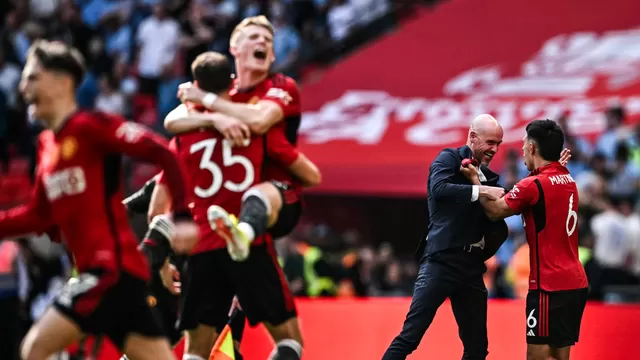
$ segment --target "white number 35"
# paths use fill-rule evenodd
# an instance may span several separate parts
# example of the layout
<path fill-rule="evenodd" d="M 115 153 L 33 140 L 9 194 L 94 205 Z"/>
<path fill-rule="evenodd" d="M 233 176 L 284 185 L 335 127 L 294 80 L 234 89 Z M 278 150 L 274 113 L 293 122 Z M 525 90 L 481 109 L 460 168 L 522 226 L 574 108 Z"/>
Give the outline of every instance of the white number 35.
<path fill-rule="evenodd" d="M 190 153 L 193 154 L 199 151 L 204 150 L 198 167 L 211 173 L 213 180 L 210 186 L 204 189 L 198 186 L 193 190 L 198 197 L 205 198 L 213 196 L 224 186 L 225 189 L 235 192 L 243 192 L 249 188 L 253 183 L 255 178 L 255 171 L 253 165 L 250 160 L 241 155 L 233 155 L 231 145 L 226 141 L 221 141 L 222 149 L 222 162 L 224 167 L 229 167 L 238 164 L 244 167 L 245 171 L 245 176 L 243 181 L 239 183 L 235 183 L 229 180 L 223 181 L 223 173 L 219 165 L 212 160 L 215 148 L 219 139 L 207 139 L 193 144 L 190 148 Z"/>

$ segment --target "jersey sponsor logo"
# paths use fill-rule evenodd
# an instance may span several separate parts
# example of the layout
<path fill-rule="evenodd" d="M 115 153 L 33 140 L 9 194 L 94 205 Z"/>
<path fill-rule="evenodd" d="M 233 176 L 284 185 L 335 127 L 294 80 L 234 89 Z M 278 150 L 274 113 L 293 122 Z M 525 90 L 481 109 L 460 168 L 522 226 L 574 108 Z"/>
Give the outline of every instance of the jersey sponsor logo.
<path fill-rule="evenodd" d="M 77 141 L 74 137 L 70 136 L 63 139 L 60 146 L 60 154 L 63 160 L 68 160 L 72 158 L 76 153 L 78 148 L 78 143 Z"/>
<path fill-rule="evenodd" d="M 67 169 L 61 170 L 44 176 L 43 181 L 47 196 L 47 198 L 51 201 L 57 200 L 63 196 L 71 196 L 83 193 L 86 189 L 86 177 L 84 171 L 81 167 L 72 167 Z"/>
<path fill-rule="evenodd" d="M 129 143 L 134 143 L 138 141 L 144 134 L 145 130 L 142 126 L 135 123 L 129 122 L 125 122 L 118 127 L 116 131 L 116 137 L 120 138 Z"/>
<path fill-rule="evenodd" d="M 266 97 L 278 99 L 279 100 L 286 105 L 290 105 L 289 104 L 293 99 L 291 95 L 285 90 L 278 88 L 273 87 L 268 90 L 266 94 Z"/>

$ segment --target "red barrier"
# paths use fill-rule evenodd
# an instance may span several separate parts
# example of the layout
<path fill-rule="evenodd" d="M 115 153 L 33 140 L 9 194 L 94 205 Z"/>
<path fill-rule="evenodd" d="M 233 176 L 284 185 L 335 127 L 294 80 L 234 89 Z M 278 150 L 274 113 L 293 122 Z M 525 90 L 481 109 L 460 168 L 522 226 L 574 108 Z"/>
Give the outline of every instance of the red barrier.
<path fill-rule="evenodd" d="M 380 359 L 386 348 L 399 331 L 411 301 L 405 298 L 378 298 L 357 300 L 298 300 L 301 324 L 305 338 L 305 360 L 360 359 L 365 360 Z M 638 358 L 636 346 L 637 336 L 637 326 L 640 322 L 640 306 L 622 305 L 618 306 L 589 303 L 583 319 L 580 341 L 573 351 L 572 360 L 629 360 Z M 489 302 L 488 324 L 489 340 L 489 360 L 511 360 L 525 358 L 525 314 L 523 301 L 496 301 Z M 462 353 L 462 347 L 457 335 L 457 328 L 449 304 L 444 303 L 417 351 L 409 359 L 459 360 Z M 273 347 L 262 327 L 253 329 L 247 329 L 243 342 L 243 352 L 247 360 L 264 360 Z M 116 360 L 117 356 L 112 347 L 105 347 L 99 360 Z M 181 348 L 176 350 L 179 357 L 182 353 Z"/>

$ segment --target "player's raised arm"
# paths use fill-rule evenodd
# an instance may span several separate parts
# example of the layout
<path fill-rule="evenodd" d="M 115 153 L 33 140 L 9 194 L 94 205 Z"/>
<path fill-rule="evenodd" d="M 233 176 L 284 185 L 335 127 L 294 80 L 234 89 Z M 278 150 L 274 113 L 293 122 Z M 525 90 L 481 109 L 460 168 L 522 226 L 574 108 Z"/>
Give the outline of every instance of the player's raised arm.
<path fill-rule="evenodd" d="M 90 138 L 93 143 L 107 152 L 121 153 L 156 164 L 165 171 L 166 181 L 171 191 L 175 219 L 191 218 L 187 207 L 186 188 L 180 165 L 175 155 L 171 152 L 165 139 L 147 130 L 141 125 L 123 120 L 117 117 L 104 114 L 99 114 L 96 119 L 88 119 L 86 129 L 86 136 Z"/>
<path fill-rule="evenodd" d="M 12 237 L 34 233 L 40 234 L 49 231 L 53 226 L 42 178 L 38 175 L 29 203 L 4 211 L 0 211 L 0 240 L 4 238 Z"/>

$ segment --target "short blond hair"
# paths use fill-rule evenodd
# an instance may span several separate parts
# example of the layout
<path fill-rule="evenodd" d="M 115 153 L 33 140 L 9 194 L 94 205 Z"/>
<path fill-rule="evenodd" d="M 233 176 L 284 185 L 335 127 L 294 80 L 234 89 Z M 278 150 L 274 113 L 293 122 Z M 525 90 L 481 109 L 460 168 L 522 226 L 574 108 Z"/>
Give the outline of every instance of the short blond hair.
<path fill-rule="evenodd" d="M 274 29 L 273 26 L 267 18 L 263 15 L 258 16 L 248 17 L 242 20 L 234 29 L 231 35 L 230 40 L 230 46 L 234 47 L 238 39 L 238 38 L 245 29 L 250 26 L 258 26 L 262 27 L 266 29 L 270 32 L 273 37 L 274 33 Z"/>

